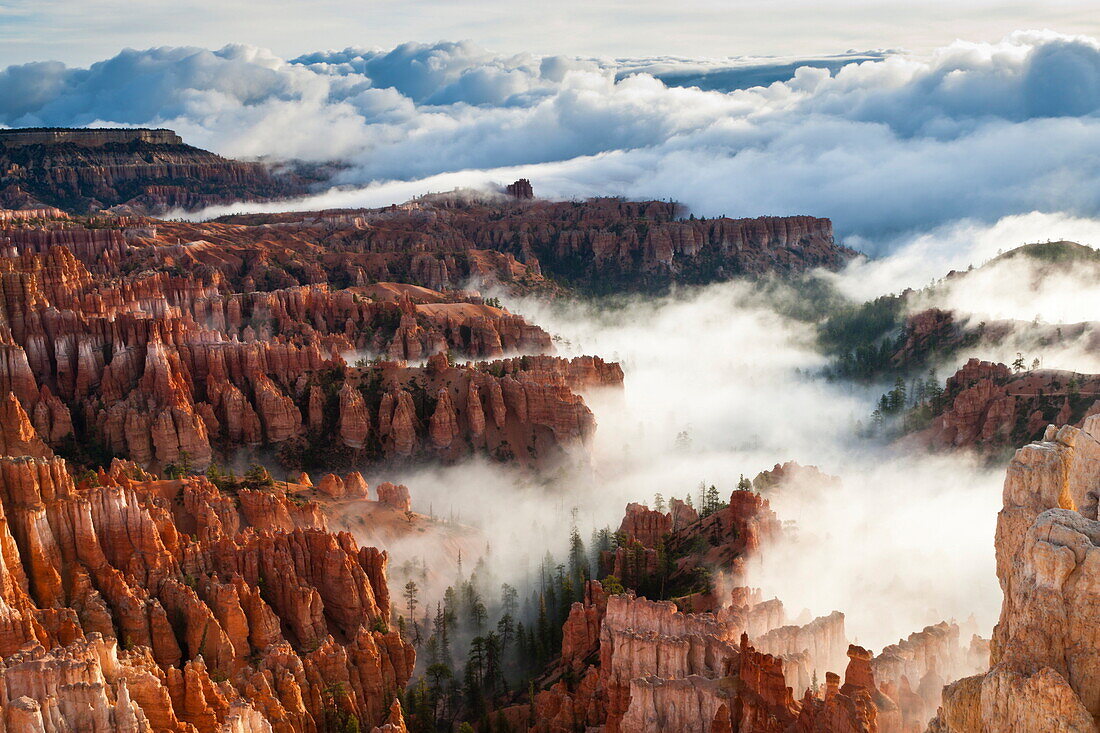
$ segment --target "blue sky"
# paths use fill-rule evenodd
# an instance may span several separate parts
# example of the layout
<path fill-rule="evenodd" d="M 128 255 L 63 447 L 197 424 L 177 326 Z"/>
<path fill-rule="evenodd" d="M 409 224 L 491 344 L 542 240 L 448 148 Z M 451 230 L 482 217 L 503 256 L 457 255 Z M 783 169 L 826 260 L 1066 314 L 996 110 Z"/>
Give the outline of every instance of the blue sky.
<path fill-rule="evenodd" d="M 162 45 L 196 45 L 214 49 L 230 42 L 266 47 L 282 56 L 349 46 L 390 47 L 406 41 L 470 40 L 499 52 L 623 56 L 679 55 L 683 56 L 802 55 L 885 48 L 927 51 L 959 39 L 993 42 L 1015 30 L 1049 28 L 1063 33 L 1100 36 L 1100 16 L 1093 1 L 1049 0 L 1042 2 L 992 2 L 988 0 L 851 0 L 847 2 L 792 0 L 604 0 L 558 0 L 552 3 L 523 0 L 275 0 L 261 3 L 233 0 L 0 0 L 0 65 L 51 59 L 82 65 L 113 54 L 124 47 L 143 48 Z"/>

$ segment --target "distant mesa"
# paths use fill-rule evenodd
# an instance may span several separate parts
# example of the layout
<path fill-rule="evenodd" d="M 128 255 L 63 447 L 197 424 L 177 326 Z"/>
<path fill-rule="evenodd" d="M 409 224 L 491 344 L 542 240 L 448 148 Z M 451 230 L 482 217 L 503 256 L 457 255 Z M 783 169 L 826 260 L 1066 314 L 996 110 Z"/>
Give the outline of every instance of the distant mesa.
<path fill-rule="evenodd" d="M 80 216 L 106 210 L 121 214 L 156 214 L 174 210 L 198 210 L 212 205 L 290 197 L 306 193 L 308 182 L 298 173 L 275 172 L 263 163 L 232 160 L 187 144 L 173 130 L 133 128 L 38 128 L 0 130 L 0 209 L 31 209 L 55 207 Z"/>
<path fill-rule="evenodd" d="M 531 183 L 528 179 L 523 178 L 516 181 L 506 187 L 506 193 L 511 197 L 522 200 L 534 199 L 533 189 Z"/>
<path fill-rule="evenodd" d="M 142 143 L 156 145 L 183 145 L 183 139 L 170 129 L 128 128 L 94 129 L 53 128 L 24 128 L 0 130 L 0 146 L 7 148 L 15 148 L 33 145 L 53 145 L 70 144 L 85 147 L 101 147 L 108 144 L 121 144 Z"/>

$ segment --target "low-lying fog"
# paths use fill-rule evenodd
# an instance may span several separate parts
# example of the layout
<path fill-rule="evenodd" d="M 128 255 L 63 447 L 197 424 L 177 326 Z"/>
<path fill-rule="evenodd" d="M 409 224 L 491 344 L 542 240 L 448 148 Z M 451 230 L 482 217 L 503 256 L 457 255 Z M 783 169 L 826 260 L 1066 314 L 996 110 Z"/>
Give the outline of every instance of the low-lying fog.
<path fill-rule="evenodd" d="M 825 359 L 814 350 L 810 327 L 778 316 L 757 292 L 740 283 L 727 283 L 656 298 L 639 298 L 614 304 L 512 300 L 506 304 L 558 336 L 561 355 L 596 354 L 621 362 L 626 375 L 624 392 L 587 395 L 599 425 L 592 449 L 593 471 L 565 473 L 541 484 L 480 462 L 398 476 L 413 489 L 414 505 L 485 528 L 495 547 L 491 555 L 497 575 L 520 583 L 548 549 L 563 557 L 573 506 L 585 540 L 593 527 L 618 526 L 627 502 L 696 495 L 700 482 L 713 483 L 728 497 L 743 473 L 747 478 L 786 460 L 815 465 L 841 479 L 839 487 L 802 487 L 771 498 L 778 518 L 798 523 L 791 540 L 766 548 L 749 581 L 783 600 L 792 618 L 805 608 L 817 616 L 839 609 L 846 613 L 849 637 L 877 649 L 939 620 L 976 618 L 984 634 L 989 634 L 1001 601 L 993 564 L 993 527 L 1000 502 L 1001 468 L 987 469 L 966 458 L 910 454 L 864 441 L 855 435 L 856 422 L 867 418 L 879 391 L 855 389 L 813 376 Z"/>

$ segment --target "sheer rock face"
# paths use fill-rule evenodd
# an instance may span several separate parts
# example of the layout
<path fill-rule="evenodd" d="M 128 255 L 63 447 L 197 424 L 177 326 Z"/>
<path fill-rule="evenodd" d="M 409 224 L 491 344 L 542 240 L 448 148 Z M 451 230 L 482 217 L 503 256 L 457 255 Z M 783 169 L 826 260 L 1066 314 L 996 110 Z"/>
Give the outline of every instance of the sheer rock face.
<path fill-rule="evenodd" d="M 0 702 L 10 730 L 176 730 L 291 731 L 316 729 L 324 713 L 326 688 L 338 684 L 347 690 L 346 708 L 368 726 L 380 725 L 392 718 L 391 703 L 411 674 L 415 655 L 395 631 L 383 630 L 391 618 L 383 552 L 357 546 L 351 535 L 330 533 L 316 503 L 295 501 L 273 489 L 240 489 L 235 501 L 204 478 L 170 481 L 154 480 L 133 464 L 118 463 L 75 486 L 61 458 L 0 457 L 0 657 L 0 679 L 7 693 Z M 358 491 L 363 478 L 350 475 L 342 482 Z"/>
<path fill-rule="evenodd" d="M 1004 506 L 998 516 L 996 538 L 997 571 L 1004 597 L 999 621 L 992 640 L 989 672 L 945 687 L 940 711 L 930 730 L 963 733 L 992 730 L 1036 730 L 1095 731 L 1100 712 L 1100 650 L 1095 635 L 1100 623 L 1100 523 L 1097 519 L 1097 495 L 1100 482 L 1100 417 L 1087 417 L 1082 428 L 1049 426 L 1043 440 L 1019 449 L 1008 469 L 1004 487 Z"/>

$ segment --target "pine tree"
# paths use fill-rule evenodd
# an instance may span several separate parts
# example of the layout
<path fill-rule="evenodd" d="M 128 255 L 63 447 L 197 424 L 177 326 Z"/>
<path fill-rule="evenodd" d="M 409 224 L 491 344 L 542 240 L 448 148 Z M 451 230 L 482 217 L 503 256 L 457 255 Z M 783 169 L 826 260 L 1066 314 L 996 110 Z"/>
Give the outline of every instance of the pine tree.
<path fill-rule="evenodd" d="M 420 625 L 416 619 L 416 609 L 418 606 L 418 595 L 419 589 L 415 581 L 409 580 L 406 584 L 404 590 L 404 597 L 408 611 L 409 618 L 412 622 L 413 628 L 413 642 L 418 649 L 422 641 Z"/>
<path fill-rule="evenodd" d="M 535 630 L 537 647 L 535 649 L 535 655 L 540 666 L 548 659 L 551 648 L 552 650 L 551 628 L 549 619 L 547 615 L 547 606 L 545 594 L 540 594 L 539 599 L 539 607 Z"/>
<path fill-rule="evenodd" d="M 589 573 L 584 544 L 574 520 L 570 533 L 569 566 L 569 570 L 570 576 L 581 582 L 588 577 Z"/>
<path fill-rule="evenodd" d="M 704 499 L 702 503 L 703 509 L 700 513 L 703 517 L 708 516 L 716 511 L 720 508 L 721 502 L 720 495 L 715 485 L 711 485 L 705 490 Z"/>

